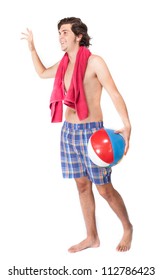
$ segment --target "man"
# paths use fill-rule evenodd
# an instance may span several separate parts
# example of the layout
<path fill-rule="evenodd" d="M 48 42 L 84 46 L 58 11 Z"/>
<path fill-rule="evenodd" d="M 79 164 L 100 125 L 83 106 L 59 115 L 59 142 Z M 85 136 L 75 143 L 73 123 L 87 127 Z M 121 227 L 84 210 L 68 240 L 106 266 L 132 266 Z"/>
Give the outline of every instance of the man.
<path fill-rule="evenodd" d="M 62 49 L 65 53 L 63 60 L 48 68 L 43 65 L 35 49 L 32 31 L 28 29 L 26 33 L 23 33 L 23 38 L 27 40 L 36 72 L 42 78 L 55 78 L 54 88 L 52 93 L 50 106 L 52 111 L 52 122 L 58 121 L 62 121 L 62 102 L 68 105 L 66 109 L 64 122 L 61 133 L 61 160 L 63 177 L 68 178 L 74 178 L 78 189 L 80 201 L 86 227 L 87 237 L 80 243 L 69 248 L 69 252 L 77 252 L 87 248 L 94 248 L 99 246 L 100 242 L 96 227 L 95 212 L 95 205 L 94 196 L 92 190 L 92 184 L 95 184 L 99 193 L 108 203 L 120 220 L 122 224 L 124 232 L 122 238 L 117 247 L 117 251 L 123 252 L 130 249 L 132 238 L 132 228 L 125 205 L 121 196 L 114 188 L 111 182 L 111 169 L 98 167 L 93 164 L 89 159 L 87 151 L 87 145 L 89 138 L 93 132 L 103 127 L 103 117 L 100 102 L 103 87 L 108 92 L 114 105 L 124 124 L 123 128 L 119 129 L 114 133 L 121 133 L 125 140 L 125 154 L 127 154 L 131 130 L 130 121 L 125 103 L 116 86 L 106 64 L 100 56 L 94 55 L 89 52 L 90 38 L 87 32 L 87 26 L 78 18 L 72 17 L 63 19 L 58 23 L 59 39 Z M 82 84 L 77 84 L 80 79 L 80 69 L 84 70 Z M 81 59 L 82 63 L 80 65 L 79 51 L 84 51 Z M 83 86 L 84 95 L 81 94 Z M 85 65 L 85 70 L 81 68 Z M 78 92 L 75 87 L 79 87 Z M 65 61 L 67 63 L 64 69 Z M 79 96 L 74 95 L 80 93 Z M 67 104 L 65 100 L 67 97 Z"/>

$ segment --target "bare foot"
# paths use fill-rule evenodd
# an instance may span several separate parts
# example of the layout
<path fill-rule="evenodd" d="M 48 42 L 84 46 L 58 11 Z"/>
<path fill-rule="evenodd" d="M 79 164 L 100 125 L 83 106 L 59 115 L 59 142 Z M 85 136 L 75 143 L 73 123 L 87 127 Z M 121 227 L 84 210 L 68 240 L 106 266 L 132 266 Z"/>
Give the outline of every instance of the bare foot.
<path fill-rule="evenodd" d="M 129 250 L 131 246 L 132 238 L 133 229 L 132 226 L 130 228 L 124 231 L 124 234 L 121 241 L 120 242 L 117 247 L 116 250 L 120 252 L 124 252 Z"/>
<path fill-rule="evenodd" d="M 100 241 L 98 237 L 95 239 L 93 239 L 87 238 L 78 244 L 73 246 L 68 249 L 69 252 L 72 253 L 78 252 L 85 249 L 90 248 L 96 248 L 100 246 Z"/>

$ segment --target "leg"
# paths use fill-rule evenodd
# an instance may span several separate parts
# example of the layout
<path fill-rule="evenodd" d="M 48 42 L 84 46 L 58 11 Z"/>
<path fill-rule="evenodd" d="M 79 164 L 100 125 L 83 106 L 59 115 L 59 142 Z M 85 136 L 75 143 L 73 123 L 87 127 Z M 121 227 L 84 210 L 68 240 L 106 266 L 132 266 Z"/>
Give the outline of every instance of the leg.
<path fill-rule="evenodd" d="M 95 217 L 95 205 L 94 196 L 92 190 L 92 184 L 88 179 L 87 177 L 81 177 L 83 178 L 75 179 L 77 186 L 78 189 L 80 202 L 83 214 L 86 227 L 87 235 L 86 239 L 84 240 L 80 243 L 69 248 L 69 252 L 73 253 L 76 252 L 83 250 L 87 248 L 94 248 L 99 246 L 100 244 L 97 231 Z"/>
<path fill-rule="evenodd" d="M 122 238 L 116 249 L 118 250 L 116 251 L 125 251 L 129 250 L 131 246 L 132 236 L 132 226 L 130 222 L 126 208 L 122 198 L 118 192 L 114 189 L 111 183 L 106 184 L 97 186 L 97 188 L 100 194 L 109 204 L 112 209 L 121 221 L 124 231 L 123 237 Z"/>

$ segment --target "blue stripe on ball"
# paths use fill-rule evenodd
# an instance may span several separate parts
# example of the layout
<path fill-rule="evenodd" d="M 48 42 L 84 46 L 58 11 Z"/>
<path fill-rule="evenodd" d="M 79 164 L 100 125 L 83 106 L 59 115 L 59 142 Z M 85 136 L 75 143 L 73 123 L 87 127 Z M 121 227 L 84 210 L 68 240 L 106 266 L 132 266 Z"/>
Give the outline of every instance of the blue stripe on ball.
<path fill-rule="evenodd" d="M 114 132 L 115 131 L 111 129 L 107 129 L 105 128 L 106 131 L 110 138 L 112 146 L 114 158 L 113 164 L 112 162 L 111 166 L 116 165 L 123 156 L 124 155 L 125 143 L 124 139 L 121 135 Z"/>

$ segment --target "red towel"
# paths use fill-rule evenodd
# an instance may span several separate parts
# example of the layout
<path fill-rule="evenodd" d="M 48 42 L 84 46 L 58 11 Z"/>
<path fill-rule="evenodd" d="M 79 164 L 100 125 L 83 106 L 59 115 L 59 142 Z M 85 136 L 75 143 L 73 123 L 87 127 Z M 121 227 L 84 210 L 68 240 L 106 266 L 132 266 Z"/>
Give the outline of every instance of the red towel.
<path fill-rule="evenodd" d="M 86 47 L 82 46 L 80 46 L 79 50 L 76 57 L 76 60 L 71 81 L 70 86 L 65 96 L 64 91 L 64 76 L 68 65 L 69 59 L 68 55 L 66 52 L 60 62 L 59 66 L 58 67 L 55 79 L 53 89 L 50 100 L 51 118 L 51 122 L 62 122 L 63 104 L 63 103 L 72 108 L 75 109 L 80 120 L 82 120 L 88 117 L 88 108 L 87 104 L 84 90 L 83 85 L 83 81 L 87 64 L 88 59 L 91 54 L 91 53 Z"/>

